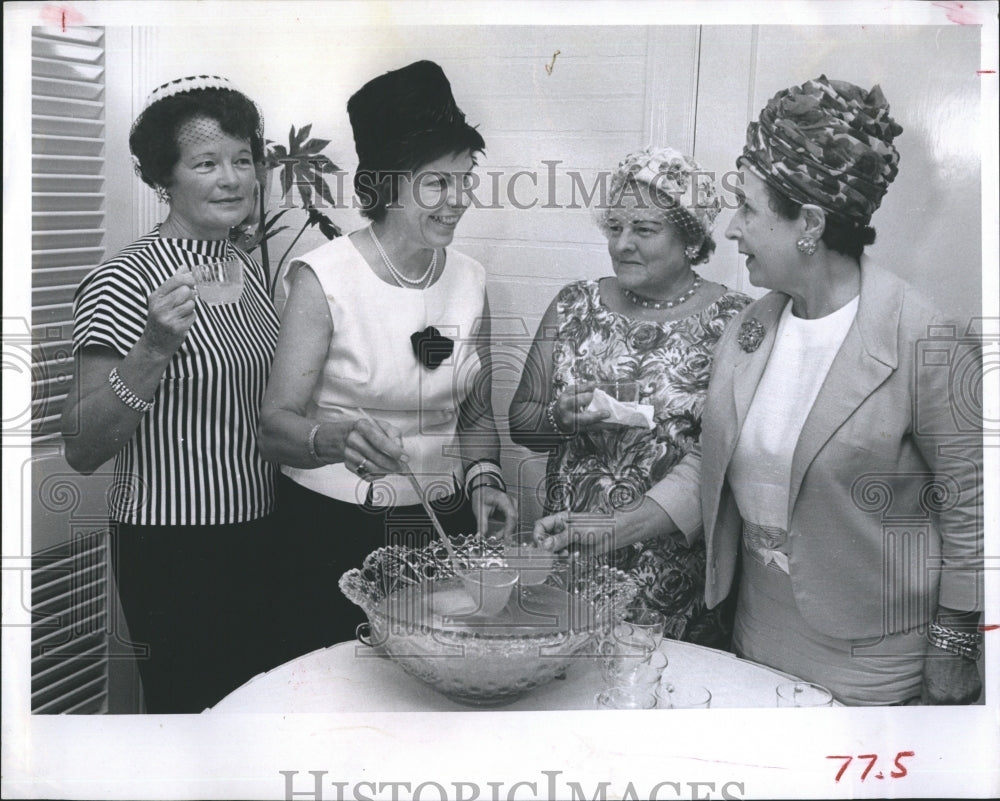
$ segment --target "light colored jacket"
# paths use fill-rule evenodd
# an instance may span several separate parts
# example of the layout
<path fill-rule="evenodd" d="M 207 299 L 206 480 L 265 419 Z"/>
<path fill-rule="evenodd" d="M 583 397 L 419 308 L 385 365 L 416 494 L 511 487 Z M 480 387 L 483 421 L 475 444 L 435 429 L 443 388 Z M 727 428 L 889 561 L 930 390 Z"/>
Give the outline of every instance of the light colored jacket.
<path fill-rule="evenodd" d="M 981 609 L 983 507 L 981 404 L 982 355 L 979 338 L 968 333 L 969 326 L 942 319 L 920 295 L 900 278 L 864 260 L 857 315 L 806 420 L 794 452 L 789 499 L 789 572 L 796 602 L 806 622 L 825 635 L 851 639 L 873 637 L 927 623 L 939 604 L 960 610 Z M 718 346 L 703 418 L 700 471 L 702 516 L 707 553 L 706 601 L 710 607 L 719 604 L 732 590 L 738 567 L 742 521 L 726 474 L 748 411 L 773 346 L 780 315 L 789 297 L 774 291 L 752 304 L 728 327 Z M 766 331 L 756 350 L 746 351 L 737 341 L 744 322 L 755 318 Z"/>

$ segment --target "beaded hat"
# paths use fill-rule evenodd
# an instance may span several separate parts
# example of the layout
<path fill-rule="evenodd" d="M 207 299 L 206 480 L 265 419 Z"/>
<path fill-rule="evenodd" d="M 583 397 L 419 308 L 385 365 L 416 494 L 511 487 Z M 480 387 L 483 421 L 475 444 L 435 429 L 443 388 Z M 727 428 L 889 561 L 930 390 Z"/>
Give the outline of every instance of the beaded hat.
<path fill-rule="evenodd" d="M 662 212 L 665 219 L 682 229 L 688 242 L 699 243 L 706 237 L 710 236 L 721 208 L 721 204 L 712 174 L 702 169 L 698 163 L 680 151 L 667 147 L 649 147 L 626 155 L 612 174 L 610 188 L 611 208 L 599 210 L 599 222 L 604 226 L 615 205 L 621 203 L 629 194 L 630 182 L 647 185 L 653 192 L 656 208 Z"/>
<path fill-rule="evenodd" d="M 153 89 L 144 103 L 143 110 L 147 109 L 156 102 L 170 96 L 201 89 L 221 89 L 233 91 L 240 91 L 226 78 L 215 75 L 198 75 L 179 78 L 165 83 Z"/>
<path fill-rule="evenodd" d="M 250 139 L 254 162 L 260 163 L 264 156 L 263 117 L 256 103 L 226 78 L 218 75 L 201 74 L 178 78 L 162 84 L 151 91 L 131 127 L 129 142 L 134 168 L 143 181 L 165 197 L 163 190 L 177 157 L 176 146 L 182 144 L 195 144 L 216 140 L 224 134 Z M 199 98 L 192 93 L 206 93 Z"/>

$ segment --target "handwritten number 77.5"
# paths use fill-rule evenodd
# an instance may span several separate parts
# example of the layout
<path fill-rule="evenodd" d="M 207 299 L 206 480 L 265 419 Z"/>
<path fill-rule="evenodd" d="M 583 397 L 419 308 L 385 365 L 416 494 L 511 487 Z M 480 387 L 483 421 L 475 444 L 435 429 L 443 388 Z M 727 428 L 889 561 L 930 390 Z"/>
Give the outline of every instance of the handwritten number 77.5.
<path fill-rule="evenodd" d="M 878 760 L 877 754 L 853 755 L 828 755 L 827 759 L 843 760 L 843 764 L 835 776 L 835 781 L 839 782 L 854 759 L 866 760 L 867 764 L 861 772 L 860 780 L 865 781 Z M 907 769 L 902 763 L 903 758 L 915 756 L 915 751 L 902 751 L 897 753 L 893 762 L 894 768 L 889 774 L 889 778 L 901 778 L 907 775 Z M 881 771 L 876 774 L 875 778 L 880 779 L 886 778 Z"/>

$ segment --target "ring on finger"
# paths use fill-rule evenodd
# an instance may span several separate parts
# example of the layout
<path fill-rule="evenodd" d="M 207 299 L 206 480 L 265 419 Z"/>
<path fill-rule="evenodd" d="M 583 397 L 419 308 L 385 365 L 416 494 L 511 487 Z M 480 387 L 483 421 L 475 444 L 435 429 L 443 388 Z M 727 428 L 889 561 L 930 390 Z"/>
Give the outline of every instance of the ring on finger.
<path fill-rule="evenodd" d="M 358 464 L 356 470 L 359 474 L 363 475 L 368 472 L 367 463 L 367 458 L 362 458 Z"/>

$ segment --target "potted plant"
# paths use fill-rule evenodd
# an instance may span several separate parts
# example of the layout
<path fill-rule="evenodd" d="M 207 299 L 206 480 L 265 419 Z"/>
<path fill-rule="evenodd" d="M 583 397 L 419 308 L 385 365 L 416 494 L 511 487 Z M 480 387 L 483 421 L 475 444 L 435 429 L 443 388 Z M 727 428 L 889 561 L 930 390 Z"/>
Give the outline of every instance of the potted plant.
<path fill-rule="evenodd" d="M 256 218 L 235 229 L 231 236 L 233 242 L 249 252 L 258 246 L 261 248 L 261 260 L 272 298 L 285 260 L 306 229 L 315 226 L 330 240 L 342 235 L 341 229 L 316 206 L 317 201 L 325 201 L 331 207 L 337 207 L 327 179 L 327 175 L 339 172 L 340 168 L 320 151 L 329 146 L 330 140 L 310 137 L 312 123 L 302 126 L 297 132 L 294 124 L 290 129 L 287 147 L 272 140 L 266 140 L 266 151 L 263 165 L 258 168 L 258 208 Z M 306 216 L 293 240 L 285 250 L 272 273 L 268 241 L 291 226 L 277 223 L 290 211 L 306 211 Z M 282 202 L 276 212 L 267 211 L 267 198 L 275 169 L 279 171 Z M 297 207 L 292 191 L 293 187 L 297 188 L 302 205 Z"/>

